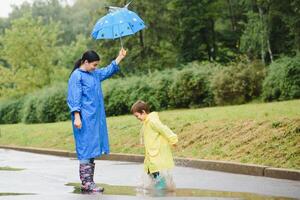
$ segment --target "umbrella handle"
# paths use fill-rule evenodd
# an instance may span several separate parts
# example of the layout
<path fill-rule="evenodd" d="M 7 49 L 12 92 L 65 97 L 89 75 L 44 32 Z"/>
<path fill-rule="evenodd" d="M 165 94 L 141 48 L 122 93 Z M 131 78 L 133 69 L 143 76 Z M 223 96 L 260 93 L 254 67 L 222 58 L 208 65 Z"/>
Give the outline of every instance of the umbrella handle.
<path fill-rule="evenodd" d="M 123 48 L 123 43 L 121 38 L 123 37 L 120 37 L 121 48 Z"/>

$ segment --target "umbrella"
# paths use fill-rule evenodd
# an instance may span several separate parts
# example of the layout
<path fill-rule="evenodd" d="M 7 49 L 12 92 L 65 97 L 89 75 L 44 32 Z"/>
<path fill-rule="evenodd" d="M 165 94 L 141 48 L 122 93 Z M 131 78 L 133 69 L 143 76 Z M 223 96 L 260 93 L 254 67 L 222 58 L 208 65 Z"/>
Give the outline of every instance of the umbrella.
<path fill-rule="evenodd" d="M 122 48 L 123 47 L 122 40 L 121 38 L 125 36 L 134 34 L 139 31 L 145 28 L 146 27 L 143 21 L 137 14 L 132 11 L 128 10 L 128 7 L 130 3 L 129 3 L 124 7 L 123 8 L 117 7 L 109 7 L 109 13 L 104 16 L 98 20 L 93 29 L 91 35 L 94 39 L 115 39 L 120 38 L 121 44 Z"/>

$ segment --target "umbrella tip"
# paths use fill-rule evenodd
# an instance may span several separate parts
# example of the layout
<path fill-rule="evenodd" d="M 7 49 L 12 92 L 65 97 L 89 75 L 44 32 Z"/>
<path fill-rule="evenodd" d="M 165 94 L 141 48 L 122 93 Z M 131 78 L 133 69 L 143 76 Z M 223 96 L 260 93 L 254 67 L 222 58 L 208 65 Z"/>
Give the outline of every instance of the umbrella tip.
<path fill-rule="evenodd" d="M 121 9 L 120 7 L 108 6 L 105 7 L 108 11 L 109 12 L 111 13 L 117 11 Z"/>
<path fill-rule="evenodd" d="M 128 6 L 133 2 L 131 1 L 124 6 L 126 8 L 128 8 Z"/>

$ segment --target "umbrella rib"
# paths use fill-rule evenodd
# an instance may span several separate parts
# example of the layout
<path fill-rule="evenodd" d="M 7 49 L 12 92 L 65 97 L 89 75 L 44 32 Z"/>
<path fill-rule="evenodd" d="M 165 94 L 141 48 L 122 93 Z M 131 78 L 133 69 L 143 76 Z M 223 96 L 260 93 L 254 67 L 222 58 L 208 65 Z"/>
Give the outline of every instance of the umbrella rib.
<path fill-rule="evenodd" d="M 137 33 L 135 32 L 134 31 L 132 28 L 130 21 L 127 21 L 127 23 L 128 23 L 131 30 L 133 34 Z M 124 18 L 128 17 L 123 14 L 125 13 L 123 13 L 120 14 L 124 17 L 122 18 Z M 130 1 L 130 3 L 131 3 L 131 2 Z"/>
<path fill-rule="evenodd" d="M 128 22 L 129 26 L 133 33 L 134 35 L 136 33 L 132 28 L 131 24 L 132 25 L 130 22 Z"/>

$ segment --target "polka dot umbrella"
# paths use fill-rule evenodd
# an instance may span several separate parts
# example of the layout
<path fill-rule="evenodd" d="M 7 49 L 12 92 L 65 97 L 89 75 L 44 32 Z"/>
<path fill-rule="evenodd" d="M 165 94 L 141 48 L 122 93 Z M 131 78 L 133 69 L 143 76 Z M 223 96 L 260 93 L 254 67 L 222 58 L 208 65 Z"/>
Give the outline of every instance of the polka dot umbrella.
<path fill-rule="evenodd" d="M 122 38 L 121 40 L 122 37 L 134 34 L 139 31 L 145 28 L 146 27 L 143 20 L 135 13 L 132 11 L 128 10 L 128 6 L 130 3 L 125 6 L 125 7 L 121 8 L 117 7 L 109 7 L 109 13 L 98 20 L 93 29 L 91 35 L 94 39 L 116 39 L 120 38 L 121 44 L 122 48 L 123 47 Z"/>

